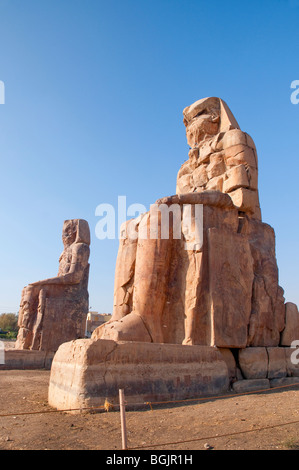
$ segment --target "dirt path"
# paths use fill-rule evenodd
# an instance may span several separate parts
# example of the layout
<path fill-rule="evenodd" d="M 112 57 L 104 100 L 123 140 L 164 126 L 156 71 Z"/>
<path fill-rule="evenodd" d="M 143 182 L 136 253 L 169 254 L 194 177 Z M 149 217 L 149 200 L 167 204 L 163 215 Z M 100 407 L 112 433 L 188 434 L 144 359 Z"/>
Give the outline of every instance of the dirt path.
<path fill-rule="evenodd" d="M 203 450 L 208 446 L 216 450 L 252 450 L 299 449 L 299 387 L 264 393 L 230 397 L 181 406 L 173 406 L 162 409 L 154 406 L 152 410 L 126 412 L 129 447 L 150 446 L 156 450 Z M 10 449 L 37 450 L 47 449 L 52 450 L 114 450 L 121 449 L 120 417 L 117 411 L 94 414 L 83 413 L 79 414 L 51 413 L 17 416 L 19 412 L 40 412 L 53 410 L 47 404 L 47 392 L 50 372 L 46 371 L 0 371 L 0 415 L 11 413 L 16 415 L 8 417 L 0 417 L 0 450 Z M 298 423 L 256 431 L 260 428 L 294 421 Z M 161 443 L 170 443 L 188 440 L 195 441 L 162 446 Z M 248 430 L 256 432 L 243 433 Z"/>

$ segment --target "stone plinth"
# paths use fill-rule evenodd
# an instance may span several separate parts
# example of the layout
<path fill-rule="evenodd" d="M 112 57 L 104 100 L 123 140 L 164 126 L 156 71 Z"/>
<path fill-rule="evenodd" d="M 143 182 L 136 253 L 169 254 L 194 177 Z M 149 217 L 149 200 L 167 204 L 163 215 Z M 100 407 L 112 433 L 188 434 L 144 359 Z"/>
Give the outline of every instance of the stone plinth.
<path fill-rule="evenodd" d="M 21 370 L 30 369 L 28 370 L 43 369 L 50 370 L 52 361 L 54 356 L 54 352 L 38 351 L 23 350 L 9 349 L 5 349 L 4 353 L 4 357 L 5 363 L 0 365 L 0 370 Z"/>
<path fill-rule="evenodd" d="M 76 340 L 60 346 L 55 356 L 52 364 L 49 391 L 49 404 L 54 408 L 67 410 L 90 407 L 95 407 L 103 405 L 106 399 L 111 403 L 118 403 L 119 389 L 124 388 L 127 405 L 141 404 L 152 401 L 161 401 L 194 398 L 227 392 L 229 385 L 228 368 L 221 354 L 217 348 L 202 346 L 188 346 L 169 344 L 134 342 L 117 342 L 110 340 Z"/>
<path fill-rule="evenodd" d="M 275 379 L 282 378 L 287 376 L 292 377 L 299 377 L 299 364 L 296 363 L 298 354 L 296 354 L 296 349 L 288 347 L 271 347 L 267 348 L 261 347 L 248 347 L 250 348 L 240 349 L 238 355 L 238 363 L 243 376 L 246 379 Z"/>
<path fill-rule="evenodd" d="M 267 349 L 263 347 L 249 347 L 251 348 L 241 349 L 238 356 L 240 368 L 245 379 L 266 379 L 268 371 L 268 358 Z"/>

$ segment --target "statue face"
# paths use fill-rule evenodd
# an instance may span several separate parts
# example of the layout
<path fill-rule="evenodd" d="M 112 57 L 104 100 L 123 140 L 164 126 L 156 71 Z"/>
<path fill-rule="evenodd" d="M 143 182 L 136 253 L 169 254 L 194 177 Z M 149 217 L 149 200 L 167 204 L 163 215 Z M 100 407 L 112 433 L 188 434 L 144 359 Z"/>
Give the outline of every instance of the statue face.
<path fill-rule="evenodd" d="M 74 222 L 75 221 L 69 220 L 71 221 L 67 221 L 64 223 L 62 235 L 62 239 L 64 246 L 68 246 L 75 242 L 76 236 L 77 228 Z"/>
<path fill-rule="evenodd" d="M 189 122 L 185 122 L 188 145 L 192 148 L 196 147 L 207 137 L 215 135 L 218 133 L 219 123 L 220 120 L 219 115 L 211 114 L 204 114 L 205 110 L 204 113 L 200 113 L 196 116 Z"/>
<path fill-rule="evenodd" d="M 183 110 L 184 122 L 186 129 L 187 140 L 189 145 L 191 148 L 198 147 L 206 139 L 219 133 L 220 123 L 221 107 L 219 98 L 213 97 L 209 97 L 197 101 Z"/>

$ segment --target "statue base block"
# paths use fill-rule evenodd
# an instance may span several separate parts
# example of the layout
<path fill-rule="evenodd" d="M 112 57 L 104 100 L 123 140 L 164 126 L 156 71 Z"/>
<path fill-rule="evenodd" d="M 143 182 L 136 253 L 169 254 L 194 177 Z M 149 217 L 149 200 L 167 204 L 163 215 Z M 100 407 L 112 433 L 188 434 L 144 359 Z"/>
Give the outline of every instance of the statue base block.
<path fill-rule="evenodd" d="M 55 353 L 53 352 L 30 350 L 4 349 L 4 364 L 0 364 L 0 370 L 30 370 L 43 369 L 50 370 L 52 361 Z"/>
<path fill-rule="evenodd" d="M 119 389 L 124 389 L 126 402 L 129 408 L 151 402 L 195 398 L 219 394 L 227 392 L 229 388 L 228 368 L 217 348 L 205 346 L 186 346 L 182 345 L 136 342 L 117 342 L 110 340 L 100 340 L 80 339 L 61 345 L 55 355 L 52 364 L 49 388 L 49 404 L 56 409 L 67 410 L 103 406 L 106 399 L 113 404 L 118 405 Z"/>

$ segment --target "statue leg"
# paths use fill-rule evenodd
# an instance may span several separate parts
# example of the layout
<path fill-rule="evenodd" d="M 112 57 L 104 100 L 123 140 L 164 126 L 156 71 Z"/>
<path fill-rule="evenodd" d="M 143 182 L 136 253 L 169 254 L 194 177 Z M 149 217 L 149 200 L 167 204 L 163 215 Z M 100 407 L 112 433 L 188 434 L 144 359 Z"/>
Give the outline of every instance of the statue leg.
<path fill-rule="evenodd" d="M 172 242 L 172 227 L 170 222 L 169 238 L 161 238 L 161 218 L 158 212 L 147 213 L 142 219 L 139 226 L 135 268 L 134 279 L 133 301 L 132 312 L 117 321 L 111 321 L 94 331 L 93 338 L 134 341 L 155 342 L 163 343 L 162 319 L 162 315 L 166 299 Z M 156 227 L 156 231 L 150 230 Z"/>
<path fill-rule="evenodd" d="M 32 345 L 31 349 L 34 350 L 39 350 L 40 348 L 40 341 L 42 326 L 43 317 L 45 308 L 46 298 L 46 293 L 45 289 L 41 289 L 39 293 L 39 301 L 36 320 L 34 327 L 34 332 L 32 341 Z"/>
<path fill-rule="evenodd" d="M 22 294 L 20 306 L 18 323 L 19 327 L 19 330 L 16 342 L 15 349 L 31 349 L 33 337 L 33 328 L 35 321 L 36 309 L 37 288 L 29 285 L 23 289 Z"/>

